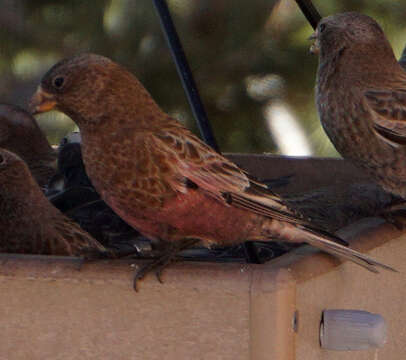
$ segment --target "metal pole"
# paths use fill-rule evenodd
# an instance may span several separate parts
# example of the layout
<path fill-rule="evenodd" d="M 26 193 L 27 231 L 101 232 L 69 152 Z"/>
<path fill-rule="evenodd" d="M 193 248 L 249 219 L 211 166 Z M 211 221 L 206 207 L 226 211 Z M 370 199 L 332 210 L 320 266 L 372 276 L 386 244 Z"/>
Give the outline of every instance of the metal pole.
<path fill-rule="evenodd" d="M 218 152 L 220 151 L 213 133 L 212 129 L 202 102 L 191 71 L 184 52 L 178 35 L 165 0 L 154 0 L 154 4 L 159 15 L 162 27 L 173 57 L 186 94 L 194 116 L 196 120 L 202 137 L 205 142 Z"/>
<path fill-rule="evenodd" d="M 310 24 L 313 28 L 314 29 L 316 29 L 318 23 L 321 19 L 321 15 L 320 14 L 314 6 L 311 0 L 296 0 L 297 3 L 299 7 Z"/>

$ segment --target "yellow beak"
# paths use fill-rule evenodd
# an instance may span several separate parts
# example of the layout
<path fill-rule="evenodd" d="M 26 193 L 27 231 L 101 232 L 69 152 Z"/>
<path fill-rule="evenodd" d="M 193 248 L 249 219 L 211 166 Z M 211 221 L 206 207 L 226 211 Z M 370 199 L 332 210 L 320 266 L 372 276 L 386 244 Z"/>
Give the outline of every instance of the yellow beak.
<path fill-rule="evenodd" d="M 57 103 L 54 97 L 54 95 L 48 93 L 39 86 L 37 90 L 30 100 L 29 107 L 30 112 L 34 115 L 37 114 L 47 112 L 56 108 Z"/>

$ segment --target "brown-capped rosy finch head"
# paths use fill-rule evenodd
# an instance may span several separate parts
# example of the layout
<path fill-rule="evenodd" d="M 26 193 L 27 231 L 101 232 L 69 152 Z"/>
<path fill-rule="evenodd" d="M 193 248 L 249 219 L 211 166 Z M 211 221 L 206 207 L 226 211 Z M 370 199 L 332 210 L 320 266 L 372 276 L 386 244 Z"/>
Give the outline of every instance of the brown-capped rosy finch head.
<path fill-rule="evenodd" d="M 40 129 L 35 119 L 28 112 L 17 106 L 9 104 L 0 104 L 0 147 L 11 151 L 19 155 L 27 164 L 34 177 L 40 186 L 46 185 L 51 177 L 56 173 L 56 153 L 49 144 L 44 133 Z"/>
<path fill-rule="evenodd" d="M 104 56 L 92 54 L 82 54 L 60 62 L 50 69 L 44 76 L 37 91 L 30 104 L 30 109 L 33 114 L 54 109 L 63 112 L 72 118 L 82 130 L 85 124 L 94 125 L 108 121 L 109 116 L 130 110 L 130 115 L 137 121 L 137 114 L 160 110 L 148 93 L 136 79 L 124 68 Z M 118 105 L 130 103 L 134 106 L 123 108 Z M 136 110 L 131 114 L 132 109 Z"/>
<path fill-rule="evenodd" d="M 106 68 L 114 65 L 110 60 L 101 56 L 90 56 L 91 60 L 89 67 L 89 55 L 77 56 L 73 61 L 61 62 L 50 69 L 44 77 L 40 85 L 41 92 L 37 92 L 38 96 L 35 101 L 42 104 L 31 109 L 34 113 L 39 111 L 43 112 L 53 109 L 59 110 L 66 113 L 72 117 L 80 118 L 79 114 L 83 111 L 82 105 L 86 103 L 86 110 L 92 118 L 96 119 L 100 114 L 99 108 L 103 108 L 103 103 L 102 99 L 106 96 L 108 77 L 106 74 Z M 92 86 L 87 85 L 92 82 Z"/>
<path fill-rule="evenodd" d="M 315 53 L 319 52 L 321 61 L 326 58 L 332 58 L 339 52 L 350 50 L 354 50 L 356 54 L 366 53 L 366 54 L 377 51 L 382 55 L 386 52 L 393 53 L 390 44 L 386 38 L 384 32 L 374 19 L 366 15 L 354 12 L 347 12 L 326 17 L 321 20 L 318 25 L 314 34 L 309 37 L 315 41 L 310 50 Z M 365 62 L 377 60 L 373 58 L 371 59 L 363 59 Z"/>

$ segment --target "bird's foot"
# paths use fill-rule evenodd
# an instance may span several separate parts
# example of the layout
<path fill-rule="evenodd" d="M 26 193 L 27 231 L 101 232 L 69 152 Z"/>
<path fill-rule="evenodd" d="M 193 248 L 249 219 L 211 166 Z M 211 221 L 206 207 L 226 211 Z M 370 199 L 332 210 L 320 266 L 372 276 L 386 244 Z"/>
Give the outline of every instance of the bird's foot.
<path fill-rule="evenodd" d="M 166 243 L 165 249 L 162 251 L 162 255 L 156 259 L 144 266 L 139 269 L 135 274 L 133 284 L 134 291 L 138 291 L 137 285 L 139 280 L 143 279 L 149 272 L 154 271 L 157 279 L 160 283 L 163 283 L 162 276 L 163 270 L 173 262 L 177 261 L 176 257 L 178 253 L 192 246 L 199 241 L 195 239 L 186 239 L 176 243 Z"/>
<path fill-rule="evenodd" d="M 162 277 L 162 273 L 165 268 L 171 263 L 175 261 L 174 256 L 170 255 L 164 255 L 140 268 L 136 273 L 134 277 L 134 283 L 133 281 L 134 291 L 138 291 L 137 285 L 139 280 L 141 280 L 150 272 L 155 271 L 156 279 L 161 283 L 163 283 Z"/>

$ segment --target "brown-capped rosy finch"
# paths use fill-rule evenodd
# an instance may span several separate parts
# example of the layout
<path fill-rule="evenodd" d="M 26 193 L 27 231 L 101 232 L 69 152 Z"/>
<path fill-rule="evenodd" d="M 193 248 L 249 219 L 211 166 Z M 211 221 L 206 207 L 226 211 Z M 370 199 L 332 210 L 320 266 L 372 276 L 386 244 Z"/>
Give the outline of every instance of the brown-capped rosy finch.
<path fill-rule="evenodd" d="M 92 54 L 84 54 L 60 62 L 48 71 L 31 101 L 32 112 L 38 113 L 55 108 L 70 116 L 80 128 L 82 139 L 82 152 L 86 170 L 97 191 L 110 207 L 129 224 L 151 239 L 161 239 L 167 241 L 174 249 L 172 254 L 198 240 L 206 244 L 233 245 L 248 240 L 280 240 L 288 242 L 306 242 L 324 251 L 353 261 L 373 271 L 376 265 L 388 268 L 369 257 L 337 243 L 338 238 L 316 228 L 310 223 L 290 210 L 279 196 L 267 190 L 266 186 L 253 180 L 249 175 L 234 164 L 214 151 L 177 121 L 162 111 L 136 77 L 119 65 L 104 57 Z M 171 256 L 162 258 L 156 265 L 166 265 Z M 134 280 L 142 277 L 146 271 L 139 271 Z"/>
<path fill-rule="evenodd" d="M 350 160 L 369 174 L 372 180 L 393 194 L 406 199 L 406 73 L 396 59 L 391 47 L 380 26 L 372 18 L 352 11 L 323 18 L 318 25 L 316 31 L 311 37 L 315 42 L 312 47 L 313 52 L 319 52 L 319 63 L 316 88 L 316 98 L 317 106 L 323 128 L 338 151 L 343 157 Z"/>
<path fill-rule="evenodd" d="M 0 252 L 33 254 L 79 256 L 86 258 L 96 257 L 107 254 L 106 249 L 71 220 L 50 204 L 33 178 L 26 164 L 17 155 L 0 148 Z"/>

